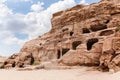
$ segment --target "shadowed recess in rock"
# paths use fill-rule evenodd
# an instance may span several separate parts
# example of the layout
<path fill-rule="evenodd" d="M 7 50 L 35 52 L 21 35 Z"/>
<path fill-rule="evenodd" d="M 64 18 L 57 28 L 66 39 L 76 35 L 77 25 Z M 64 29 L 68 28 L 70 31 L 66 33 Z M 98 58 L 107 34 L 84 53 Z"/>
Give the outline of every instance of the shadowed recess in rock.
<path fill-rule="evenodd" d="M 105 30 L 107 31 L 102 31 L 100 34 L 100 36 L 106 36 L 110 35 L 114 33 L 114 31 L 110 30 Z"/>
<path fill-rule="evenodd" d="M 102 29 L 107 29 L 107 26 L 102 24 L 98 25 L 91 25 L 90 29 L 94 32 L 95 31 L 104 30 Z"/>
<path fill-rule="evenodd" d="M 61 31 L 63 32 L 68 31 L 70 29 L 66 28 Z"/>
<path fill-rule="evenodd" d="M 60 58 L 70 50 L 69 48 L 66 48 L 62 49 L 62 51 L 58 50 L 57 53 L 57 59 L 59 59 Z"/>
<path fill-rule="evenodd" d="M 77 46 L 81 44 L 81 41 L 74 41 L 72 44 L 73 51 L 74 50 L 76 50 Z"/>
<path fill-rule="evenodd" d="M 91 50 L 93 45 L 94 44 L 98 42 L 98 39 L 96 38 L 91 38 L 93 39 L 89 39 L 87 42 L 87 50 Z"/>
<path fill-rule="evenodd" d="M 107 25 L 110 21 L 111 20 L 106 20 L 105 22 Z"/>
<path fill-rule="evenodd" d="M 73 36 L 74 32 L 70 32 L 70 36 Z"/>
<path fill-rule="evenodd" d="M 57 59 L 59 59 L 61 54 L 60 50 L 57 50 Z"/>
<path fill-rule="evenodd" d="M 83 28 L 82 30 L 84 35 L 84 33 L 90 33 L 89 29 L 87 28 Z"/>

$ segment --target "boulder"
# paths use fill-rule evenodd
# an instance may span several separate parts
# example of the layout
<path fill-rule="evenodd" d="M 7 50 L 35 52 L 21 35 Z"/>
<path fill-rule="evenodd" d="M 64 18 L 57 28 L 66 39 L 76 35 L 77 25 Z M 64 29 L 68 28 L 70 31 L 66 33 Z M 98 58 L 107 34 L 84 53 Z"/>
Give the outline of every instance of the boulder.
<path fill-rule="evenodd" d="M 16 62 L 19 63 L 23 62 L 24 64 L 25 65 L 29 65 L 33 64 L 34 60 L 33 55 L 32 57 L 32 53 L 31 53 L 21 52 L 23 53 L 19 53 L 19 55 L 16 59 Z"/>
<path fill-rule="evenodd" d="M 13 67 L 12 64 L 8 64 L 4 65 L 4 67 L 5 69 L 9 69 Z"/>
<path fill-rule="evenodd" d="M 112 48 L 112 50 L 108 50 L 103 52 L 100 58 L 100 67 L 104 70 L 109 70 L 109 67 L 108 66 L 112 59 L 114 54 L 115 54 L 115 52 Z"/>
<path fill-rule="evenodd" d="M 24 67 L 24 62 L 20 61 L 16 62 L 15 66 L 20 68 L 23 67 Z"/>
<path fill-rule="evenodd" d="M 5 60 L 4 64 L 6 67 L 7 64 L 11 64 L 11 67 L 15 67 L 15 63 L 14 59 L 9 59 Z"/>

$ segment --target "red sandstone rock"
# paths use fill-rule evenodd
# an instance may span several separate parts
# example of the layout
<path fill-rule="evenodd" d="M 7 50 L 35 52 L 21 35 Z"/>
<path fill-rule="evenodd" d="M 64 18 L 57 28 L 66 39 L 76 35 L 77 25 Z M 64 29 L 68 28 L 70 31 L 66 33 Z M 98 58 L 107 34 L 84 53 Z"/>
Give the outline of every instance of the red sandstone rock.
<path fill-rule="evenodd" d="M 118 58 L 120 56 L 114 56 L 115 54 L 119 54 L 120 52 L 120 42 L 119 37 L 120 39 L 120 33 L 118 28 L 116 28 L 120 26 L 120 0 L 103 0 L 99 2 L 89 5 L 78 5 L 72 8 L 68 9 L 64 11 L 56 12 L 58 13 L 53 14 L 53 18 L 51 19 L 52 25 L 52 29 L 47 33 L 42 36 L 39 37 L 30 41 L 26 42 L 20 51 L 18 55 L 14 60 L 17 61 L 22 61 L 26 64 L 31 64 L 32 59 L 34 59 L 34 61 L 42 62 L 60 59 L 60 64 L 63 64 L 71 66 L 78 65 L 96 66 L 100 65 L 103 69 L 106 68 L 111 69 L 112 67 L 116 71 L 116 68 L 120 67 L 118 64 L 120 62 Z M 115 68 L 111 66 L 114 64 Z M 113 53 L 114 50 L 114 55 Z"/>

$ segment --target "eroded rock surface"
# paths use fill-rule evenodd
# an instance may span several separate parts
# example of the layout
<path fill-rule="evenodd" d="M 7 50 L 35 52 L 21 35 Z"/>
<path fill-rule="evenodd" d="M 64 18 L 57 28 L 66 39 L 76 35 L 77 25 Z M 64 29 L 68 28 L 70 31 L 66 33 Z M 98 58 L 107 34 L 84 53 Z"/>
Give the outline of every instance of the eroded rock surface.
<path fill-rule="evenodd" d="M 12 57 L 9 59 L 12 59 L 15 64 L 14 66 L 22 66 L 26 64 L 32 65 L 35 62 L 40 62 L 38 63 L 55 60 L 57 61 L 58 59 L 61 61 L 57 62 L 61 65 L 65 65 L 72 66 L 78 65 L 95 66 L 99 66 L 103 69 L 113 69 L 118 71 L 120 67 L 120 58 L 119 60 L 120 52 L 120 37 L 119 33 L 120 19 L 120 0 L 101 0 L 100 2 L 88 5 L 78 5 L 67 10 L 58 12 L 54 14 L 53 13 L 53 18 L 51 19 L 52 25 L 52 29 L 47 33 L 42 36 L 40 36 L 37 38 L 30 41 L 26 42 L 20 51 L 17 56 Z M 12 65 L 12 61 L 10 60 L 6 65 L 11 63 Z"/>
<path fill-rule="evenodd" d="M 3 65 L 4 61 L 8 58 L 2 56 L 0 56 L 0 68 L 3 68 Z"/>

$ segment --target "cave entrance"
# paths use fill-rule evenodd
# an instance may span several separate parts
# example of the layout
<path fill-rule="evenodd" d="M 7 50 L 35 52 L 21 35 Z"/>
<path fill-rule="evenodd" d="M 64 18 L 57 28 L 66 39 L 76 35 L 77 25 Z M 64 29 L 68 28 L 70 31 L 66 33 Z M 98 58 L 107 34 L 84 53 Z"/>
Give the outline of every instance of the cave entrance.
<path fill-rule="evenodd" d="M 68 48 L 64 48 L 66 49 L 62 49 L 62 56 L 67 53 L 70 49 Z"/>
<path fill-rule="evenodd" d="M 59 49 L 57 52 L 57 59 L 59 59 L 61 55 L 61 53 Z"/>
<path fill-rule="evenodd" d="M 65 54 L 70 50 L 69 48 L 66 48 L 62 49 L 62 51 L 58 50 L 57 53 L 57 59 L 61 59 L 59 58 L 61 57 Z"/>
<path fill-rule="evenodd" d="M 84 33 L 90 33 L 89 29 L 87 28 L 83 28 L 82 30 L 84 35 Z"/>
<path fill-rule="evenodd" d="M 105 22 L 107 25 L 110 21 L 111 20 L 106 20 Z"/>
<path fill-rule="evenodd" d="M 81 44 L 81 41 L 74 41 L 72 44 L 72 49 L 75 50 L 76 50 L 77 46 Z"/>
<path fill-rule="evenodd" d="M 90 26 L 90 28 L 93 32 L 105 29 L 107 29 L 107 25 L 99 24 L 101 25 L 94 25 Z"/>
<path fill-rule="evenodd" d="M 91 38 L 93 39 L 89 39 L 87 42 L 87 50 L 91 50 L 93 45 L 94 44 L 98 42 L 98 39 L 96 38 Z"/>
<path fill-rule="evenodd" d="M 100 36 L 107 36 L 115 33 L 114 32 L 113 30 L 105 30 L 107 31 L 102 31 L 100 34 Z"/>
<path fill-rule="evenodd" d="M 70 32 L 70 36 L 73 36 L 74 32 Z"/>
<path fill-rule="evenodd" d="M 68 31 L 70 29 L 66 28 L 61 31 L 63 32 Z"/>

